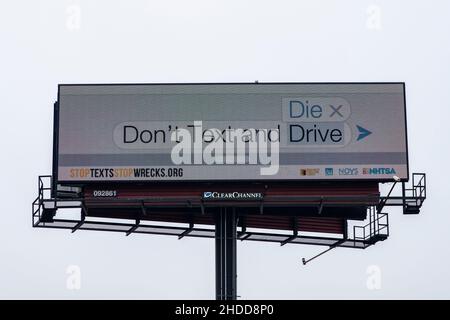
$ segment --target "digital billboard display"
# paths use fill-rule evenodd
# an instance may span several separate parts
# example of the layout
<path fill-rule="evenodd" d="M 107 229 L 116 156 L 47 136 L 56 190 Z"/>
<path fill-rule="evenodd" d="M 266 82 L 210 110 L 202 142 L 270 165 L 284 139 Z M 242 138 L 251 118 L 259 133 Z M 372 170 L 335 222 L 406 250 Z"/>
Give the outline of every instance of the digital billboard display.
<path fill-rule="evenodd" d="M 145 181 L 294 180 L 392 180 L 395 175 L 405 181 L 408 177 L 408 164 L 404 83 L 234 83 L 228 84 L 126 84 L 60 85 L 55 115 L 55 145 L 54 172 L 59 183 Z"/>

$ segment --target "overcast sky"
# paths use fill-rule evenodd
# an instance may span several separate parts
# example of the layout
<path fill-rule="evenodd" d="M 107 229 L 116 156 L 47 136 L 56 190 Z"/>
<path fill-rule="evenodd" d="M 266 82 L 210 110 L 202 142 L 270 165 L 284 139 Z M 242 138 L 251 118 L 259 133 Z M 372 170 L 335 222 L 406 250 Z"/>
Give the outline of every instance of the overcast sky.
<path fill-rule="evenodd" d="M 287 299 L 338 298 L 388 299 L 393 298 L 450 298 L 450 213 L 447 208 L 448 196 L 450 89 L 450 1 L 421 1 L 194 1 L 43 1 L 3 1 L 0 7 L 0 68 L 1 152 L 0 298 L 68 298 L 208 299 L 214 297 L 214 240 L 184 238 L 180 241 L 173 237 L 80 231 L 33 229 L 31 225 L 31 202 L 36 196 L 37 175 L 51 173 L 52 125 L 52 105 L 56 98 L 58 83 L 168 82 L 315 81 L 406 81 L 410 170 L 427 172 L 428 196 L 420 216 L 402 216 L 398 210 L 390 210 L 391 234 L 389 239 L 366 250 L 336 249 L 306 266 L 301 266 L 301 260 L 321 251 L 324 247 L 248 242 L 238 242 L 238 293 L 243 299 L 262 298 Z M 66 285 L 73 269 L 81 272 L 80 289 Z"/>

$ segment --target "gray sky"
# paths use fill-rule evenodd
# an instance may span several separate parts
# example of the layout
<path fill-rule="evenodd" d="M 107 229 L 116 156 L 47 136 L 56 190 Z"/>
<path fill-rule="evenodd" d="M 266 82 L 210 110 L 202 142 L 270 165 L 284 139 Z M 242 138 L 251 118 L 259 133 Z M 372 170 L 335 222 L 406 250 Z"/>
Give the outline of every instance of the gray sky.
<path fill-rule="evenodd" d="M 32 229 L 30 207 L 36 195 L 37 175 L 51 173 L 52 105 L 56 97 L 58 83 L 160 82 L 321 81 L 406 81 L 410 165 L 412 171 L 426 171 L 428 180 L 428 197 L 420 216 L 402 216 L 398 210 L 390 210 L 391 235 L 388 240 L 366 250 L 337 249 L 306 266 L 301 266 L 301 258 L 320 252 L 324 247 L 262 243 L 238 243 L 238 293 L 243 299 L 262 298 L 288 299 L 339 298 L 387 299 L 412 298 L 450 298 L 450 216 L 446 209 L 447 191 L 447 168 L 450 161 L 448 122 L 450 115 L 450 64 L 449 19 L 450 5 L 449 1 L 275 1 L 133 1 L 8 1 L 1 4 L 0 17 L 1 147 L 3 151 L 0 159 L 2 182 L 0 189 L 2 204 L 0 227 L 0 298 L 161 298 L 209 299 L 214 297 L 214 241 L 207 239 L 182 239 L 169 237 L 80 231 L 73 234 L 66 230 Z M 81 274 L 79 291 L 67 288 L 68 266 L 78 266 Z M 374 265 L 381 284 L 374 289 L 366 284 L 372 275 Z"/>

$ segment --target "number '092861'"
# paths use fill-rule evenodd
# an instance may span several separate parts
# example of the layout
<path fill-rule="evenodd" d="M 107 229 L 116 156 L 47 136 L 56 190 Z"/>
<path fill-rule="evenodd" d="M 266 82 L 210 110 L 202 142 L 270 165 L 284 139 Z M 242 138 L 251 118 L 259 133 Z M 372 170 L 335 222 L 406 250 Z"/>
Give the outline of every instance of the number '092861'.
<path fill-rule="evenodd" d="M 94 190 L 92 194 L 93 197 L 116 197 L 117 195 L 117 191 L 115 190 Z"/>

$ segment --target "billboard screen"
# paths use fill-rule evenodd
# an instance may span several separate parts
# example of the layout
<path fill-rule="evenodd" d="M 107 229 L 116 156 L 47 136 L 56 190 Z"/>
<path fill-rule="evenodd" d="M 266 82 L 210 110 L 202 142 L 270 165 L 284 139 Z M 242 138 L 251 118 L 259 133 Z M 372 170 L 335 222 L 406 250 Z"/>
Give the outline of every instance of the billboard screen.
<path fill-rule="evenodd" d="M 233 84 L 121 84 L 99 85 L 60 85 L 55 115 L 55 143 L 54 172 L 59 183 L 141 181 L 293 180 L 392 180 L 395 175 L 405 181 L 408 177 L 408 164 L 404 83 L 237 83 Z"/>

